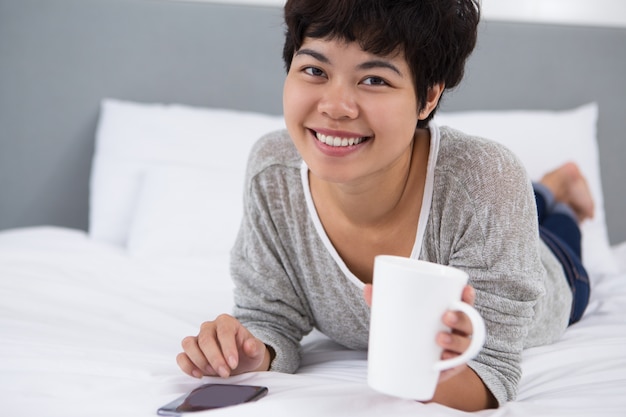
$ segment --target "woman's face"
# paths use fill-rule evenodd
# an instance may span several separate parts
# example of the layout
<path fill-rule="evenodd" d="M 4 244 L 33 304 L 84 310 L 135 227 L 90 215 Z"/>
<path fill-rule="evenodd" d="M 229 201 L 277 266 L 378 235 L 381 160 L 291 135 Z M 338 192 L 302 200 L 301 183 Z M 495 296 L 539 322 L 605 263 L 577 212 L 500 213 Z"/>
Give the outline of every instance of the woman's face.
<path fill-rule="evenodd" d="M 379 56 L 363 51 L 358 44 L 335 40 L 306 38 L 302 46 L 295 54 L 285 81 L 283 101 L 286 124 L 293 141 L 312 174 L 325 181 L 347 184 L 390 172 L 393 167 L 409 158 L 418 118 L 426 117 L 428 112 L 420 116 L 410 69 L 402 53 L 386 56 Z"/>

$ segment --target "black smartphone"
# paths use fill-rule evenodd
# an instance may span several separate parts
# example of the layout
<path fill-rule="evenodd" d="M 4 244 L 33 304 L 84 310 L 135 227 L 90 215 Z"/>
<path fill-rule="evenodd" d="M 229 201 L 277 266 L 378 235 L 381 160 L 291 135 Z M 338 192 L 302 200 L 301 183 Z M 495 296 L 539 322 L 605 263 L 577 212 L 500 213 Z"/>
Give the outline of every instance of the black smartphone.
<path fill-rule="evenodd" d="M 188 412 L 200 411 L 225 407 L 240 404 L 257 400 L 268 393 L 268 388 L 261 386 L 240 385 L 226 384 L 213 384 L 211 383 L 202 385 L 185 395 L 162 407 L 157 410 L 157 414 L 163 416 L 179 416 L 183 413 Z"/>

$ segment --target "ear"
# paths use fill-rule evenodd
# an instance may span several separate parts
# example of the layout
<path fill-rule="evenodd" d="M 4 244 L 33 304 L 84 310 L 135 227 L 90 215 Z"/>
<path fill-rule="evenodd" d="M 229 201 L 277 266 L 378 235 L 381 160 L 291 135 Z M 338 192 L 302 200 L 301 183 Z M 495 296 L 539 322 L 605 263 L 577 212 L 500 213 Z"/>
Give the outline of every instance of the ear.
<path fill-rule="evenodd" d="M 423 109 L 419 112 L 418 117 L 419 120 L 423 120 L 427 118 L 436 107 L 443 92 L 445 88 L 445 83 L 438 83 L 429 88 L 428 90 L 426 103 Z"/>

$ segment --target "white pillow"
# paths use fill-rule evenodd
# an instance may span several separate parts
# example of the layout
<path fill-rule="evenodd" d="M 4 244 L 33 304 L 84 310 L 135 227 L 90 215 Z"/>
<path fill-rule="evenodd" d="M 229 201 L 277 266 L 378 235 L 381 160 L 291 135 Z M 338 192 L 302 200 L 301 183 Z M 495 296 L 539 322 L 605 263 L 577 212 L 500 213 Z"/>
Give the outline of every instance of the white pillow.
<path fill-rule="evenodd" d="M 128 247 L 133 254 L 144 256 L 168 253 L 178 257 L 186 253 L 194 256 L 205 252 L 213 242 L 232 242 L 241 211 L 241 189 L 246 162 L 250 147 L 262 134 L 285 127 L 283 117 L 225 110 L 193 108 L 178 105 L 142 104 L 106 99 L 102 104 L 101 117 L 98 128 L 91 182 L 89 235 L 94 239 Z M 485 111 L 437 114 L 436 122 L 501 142 L 518 154 L 533 179 L 539 179 L 544 173 L 569 160 L 577 162 L 588 181 L 596 204 L 595 218 L 582 224 L 584 261 L 591 274 L 610 273 L 617 271 L 617 264 L 611 252 L 606 226 L 596 139 L 597 104 L 589 104 L 576 109 L 565 111 Z M 216 204 L 208 198 L 219 197 L 218 193 L 227 196 L 231 203 Z M 224 220 L 203 212 L 208 207 L 217 211 L 227 208 L 218 214 Z M 194 191 L 205 184 L 207 191 Z M 165 219 L 175 223 L 166 225 Z"/>
<path fill-rule="evenodd" d="M 149 169 L 143 177 L 131 224 L 127 247 L 128 251 L 132 256 L 143 257 L 168 257 L 181 258 L 190 257 L 222 259 L 228 259 L 230 250 L 234 243 L 243 212 L 242 198 L 244 177 L 243 169 L 225 176 L 211 170 L 176 166 L 163 166 Z"/>
<path fill-rule="evenodd" d="M 143 175 L 152 168 L 163 166 L 185 166 L 205 169 L 221 179 L 237 174 L 242 174 L 251 145 L 265 133 L 285 127 L 282 116 L 272 116 L 254 113 L 215 109 L 194 108 L 178 105 L 144 104 L 107 99 L 102 102 L 100 118 L 96 135 L 96 142 L 91 179 L 90 202 L 89 235 L 95 240 L 111 243 L 122 247 L 126 246 Z"/>
<path fill-rule="evenodd" d="M 498 141 L 514 151 L 520 157 L 532 180 L 539 180 L 543 174 L 568 161 L 576 161 L 587 180 L 596 205 L 594 219 L 583 222 L 581 229 L 583 237 L 582 246 L 584 263 L 590 274 L 613 273 L 619 269 L 611 251 L 606 224 L 600 173 L 596 131 L 598 108 L 595 102 L 571 110 L 561 111 L 474 111 L 451 113 L 440 113 L 436 115 L 435 122 L 440 125 L 448 125 L 464 132 Z"/>

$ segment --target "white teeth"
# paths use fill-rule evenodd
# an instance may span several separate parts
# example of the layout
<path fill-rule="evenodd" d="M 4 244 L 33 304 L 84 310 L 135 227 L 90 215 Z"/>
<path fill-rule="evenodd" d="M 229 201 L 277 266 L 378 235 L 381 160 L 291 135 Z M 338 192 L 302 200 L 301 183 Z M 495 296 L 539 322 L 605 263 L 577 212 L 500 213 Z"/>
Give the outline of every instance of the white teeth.
<path fill-rule="evenodd" d="M 356 145 L 362 142 L 365 138 L 344 138 L 324 135 L 320 133 L 316 133 L 316 136 L 319 141 L 327 145 L 337 147 L 344 147 L 349 146 Z"/>

